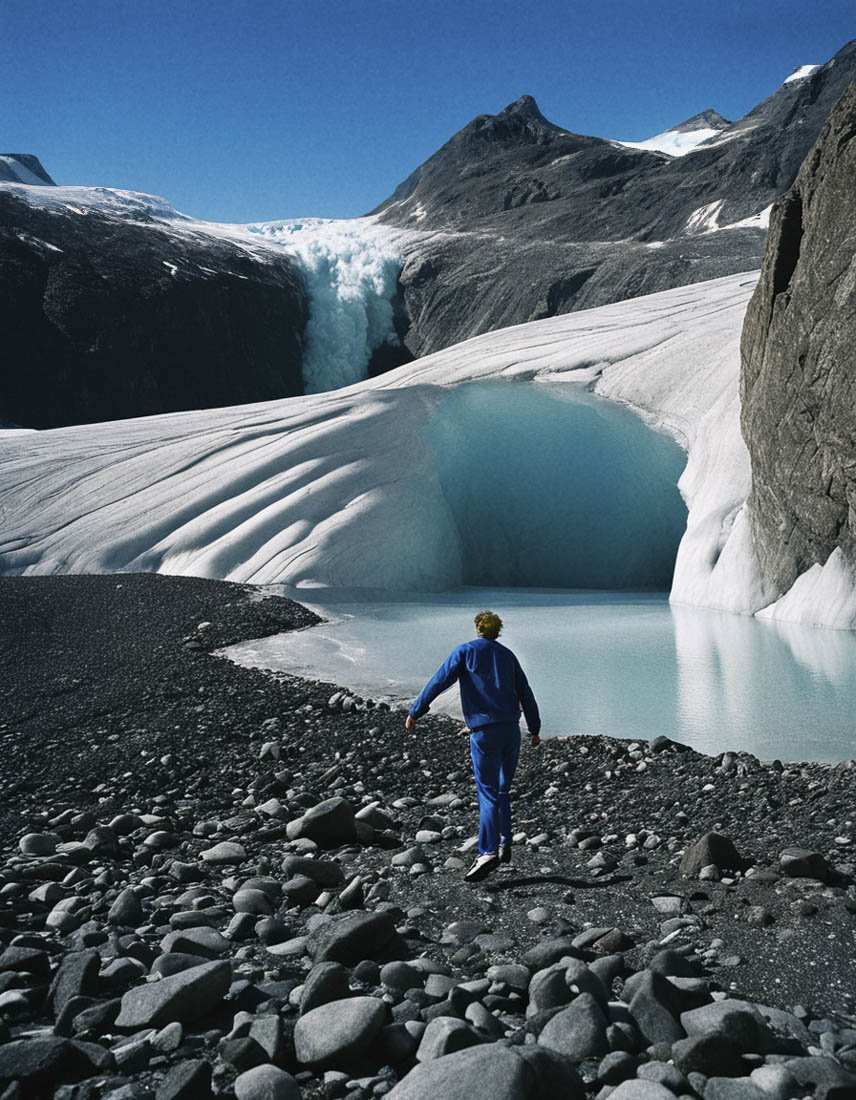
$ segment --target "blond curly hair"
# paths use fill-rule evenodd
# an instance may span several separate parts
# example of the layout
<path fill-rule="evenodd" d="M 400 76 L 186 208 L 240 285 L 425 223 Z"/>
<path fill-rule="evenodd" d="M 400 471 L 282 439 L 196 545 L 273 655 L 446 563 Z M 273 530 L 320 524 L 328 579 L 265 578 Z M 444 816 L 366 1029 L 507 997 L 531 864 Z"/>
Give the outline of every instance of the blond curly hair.
<path fill-rule="evenodd" d="M 494 612 L 489 610 L 479 612 L 474 619 L 476 630 L 480 636 L 493 640 L 497 639 L 502 629 L 503 625 L 501 618 Z"/>

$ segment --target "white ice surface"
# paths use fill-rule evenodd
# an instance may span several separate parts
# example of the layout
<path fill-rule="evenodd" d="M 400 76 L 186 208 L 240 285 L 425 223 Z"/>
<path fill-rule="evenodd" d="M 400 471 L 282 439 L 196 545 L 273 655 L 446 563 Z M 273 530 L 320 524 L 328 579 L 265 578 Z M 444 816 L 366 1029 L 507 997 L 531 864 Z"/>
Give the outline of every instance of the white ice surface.
<path fill-rule="evenodd" d="M 427 426 L 449 386 L 465 381 L 531 379 L 591 386 L 597 394 L 633 406 L 654 427 L 669 433 L 687 449 L 690 457 L 679 484 L 690 514 L 680 546 L 672 594 L 673 600 L 751 613 L 779 595 L 763 591 L 747 531 L 744 503 L 749 487 L 749 460 L 738 427 L 739 340 L 742 318 L 756 275 L 739 275 L 486 334 L 344 390 L 234 408 L 181 413 L 55 430 L 0 440 L 0 501 L 5 519 L 0 536 L 0 570 L 27 574 L 145 570 L 291 585 L 436 590 L 462 583 L 461 541 L 440 484 Z"/>
<path fill-rule="evenodd" d="M 758 617 L 779 622 L 796 623 L 813 626 L 824 626 L 848 630 L 856 629 L 856 579 L 848 567 L 840 548 L 836 548 L 823 565 L 815 564 L 798 578 L 788 592 L 778 600 L 757 613 Z"/>

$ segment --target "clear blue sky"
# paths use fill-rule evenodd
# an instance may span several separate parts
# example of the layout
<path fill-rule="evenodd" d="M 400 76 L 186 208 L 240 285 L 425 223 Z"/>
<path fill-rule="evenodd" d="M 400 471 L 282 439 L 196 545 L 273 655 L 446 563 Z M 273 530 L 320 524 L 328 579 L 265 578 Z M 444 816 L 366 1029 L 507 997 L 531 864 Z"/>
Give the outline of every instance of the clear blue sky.
<path fill-rule="evenodd" d="M 1 151 L 35 152 L 58 183 L 101 184 L 162 194 L 187 213 L 215 220 L 243 221 L 314 215 L 344 217 L 364 213 L 387 196 L 399 181 L 477 113 L 495 113 L 524 93 L 533 94 L 547 118 L 573 131 L 634 140 L 650 136 L 708 106 L 736 119 L 772 91 L 799 64 L 824 62 L 856 34 L 856 4 L 851 0 L 722 0 L 718 3 L 630 0 L 578 3 L 554 0 L 227 0 L 0 0 L 0 70 L 4 74 Z"/>

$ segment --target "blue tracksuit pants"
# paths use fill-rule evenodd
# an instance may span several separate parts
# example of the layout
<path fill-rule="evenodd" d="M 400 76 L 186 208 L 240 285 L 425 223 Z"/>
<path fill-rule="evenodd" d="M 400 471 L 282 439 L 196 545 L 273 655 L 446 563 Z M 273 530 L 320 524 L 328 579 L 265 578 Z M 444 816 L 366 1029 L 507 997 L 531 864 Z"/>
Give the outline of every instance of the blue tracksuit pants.
<path fill-rule="evenodd" d="M 500 843 L 511 843 L 511 819 L 510 790 L 519 757 L 521 734 L 518 722 L 504 722 L 484 726 L 471 732 L 470 745 L 479 805 L 479 854 L 497 853 Z"/>

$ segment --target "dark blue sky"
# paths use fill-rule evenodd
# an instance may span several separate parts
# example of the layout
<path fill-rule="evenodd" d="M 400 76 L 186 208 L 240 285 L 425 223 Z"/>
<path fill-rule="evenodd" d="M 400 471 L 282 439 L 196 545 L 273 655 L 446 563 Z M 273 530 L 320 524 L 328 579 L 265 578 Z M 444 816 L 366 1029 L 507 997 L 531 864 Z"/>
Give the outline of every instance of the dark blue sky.
<path fill-rule="evenodd" d="M 577 3 L 553 0 L 190 0 L 4 0 L 0 4 L 0 63 L 5 101 L 0 151 L 36 152 L 57 182 L 108 185 L 162 194 L 187 213 L 216 220 L 243 221 L 314 215 L 351 216 L 366 212 L 461 126 L 479 113 L 494 113 L 524 93 L 533 94 L 548 119 L 577 132 L 636 140 L 652 135 L 709 106 L 734 119 L 770 93 L 799 64 L 824 62 L 856 34 L 856 4 L 851 0 L 722 0 L 718 3 L 630 0 Z"/>

